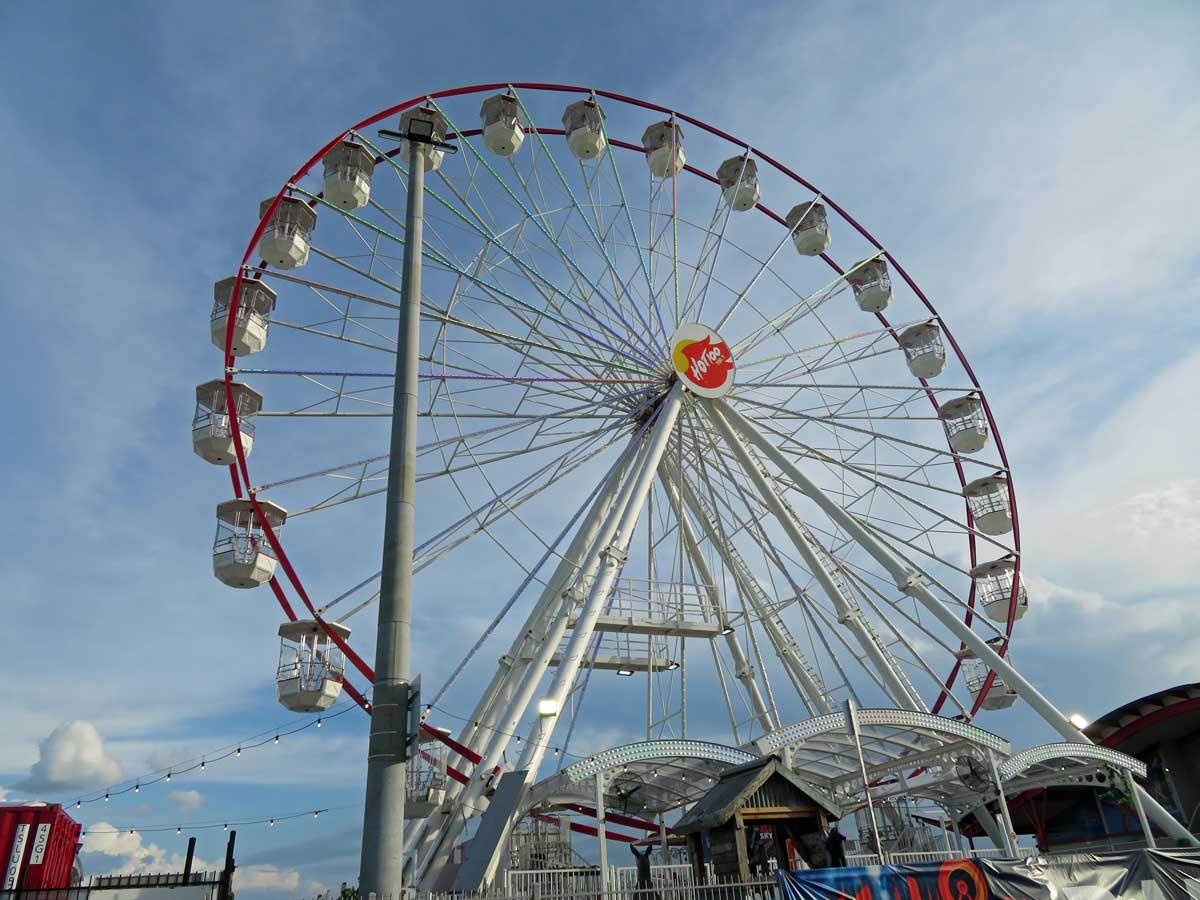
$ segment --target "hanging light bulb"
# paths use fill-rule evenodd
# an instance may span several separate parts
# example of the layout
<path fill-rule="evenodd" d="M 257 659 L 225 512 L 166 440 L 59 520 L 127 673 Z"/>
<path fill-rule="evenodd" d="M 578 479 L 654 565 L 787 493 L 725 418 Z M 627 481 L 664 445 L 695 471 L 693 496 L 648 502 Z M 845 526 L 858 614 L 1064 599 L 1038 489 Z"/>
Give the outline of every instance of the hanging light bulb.
<path fill-rule="evenodd" d="M 277 744 L 280 742 L 280 738 L 278 734 L 274 736 L 274 743 Z"/>
<path fill-rule="evenodd" d="M 134 792 L 137 793 L 141 792 L 140 791 L 140 784 L 135 784 Z"/>
<path fill-rule="evenodd" d="M 319 810 L 315 811 L 314 812 L 314 818 L 320 817 L 319 816 Z"/>
<path fill-rule="evenodd" d="M 205 762 L 203 759 L 199 767 L 202 772 L 205 768 Z"/>
<path fill-rule="evenodd" d="M 181 827 L 177 827 L 177 834 L 181 834 Z"/>
<path fill-rule="evenodd" d="M 319 716 L 316 722 L 316 727 L 319 728 L 322 726 L 322 720 Z"/>
<path fill-rule="evenodd" d="M 104 800 L 105 802 L 109 801 L 109 794 L 106 792 L 104 796 Z"/>
<path fill-rule="evenodd" d="M 228 831 L 228 825 L 227 823 L 223 825 L 223 830 Z"/>
<path fill-rule="evenodd" d="M 132 835 L 133 835 L 134 831 L 133 828 L 130 828 L 129 830 L 129 834 Z"/>
<path fill-rule="evenodd" d="M 275 823 L 275 822 L 274 818 L 270 819 L 269 824 L 270 827 L 274 827 Z"/>
<path fill-rule="evenodd" d="M 554 750 L 554 755 L 556 758 L 559 754 L 559 748 L 556 747 Z"/>
<path fill-rule="evenodd" d="M 81 801 L 77 800 L 75 806 L 77 809 L 81 808 Z"/>
<path fill-rule="evenodd" d="M 238 747 L 235 753 L 235 757 L 240 757 L 241 753 L 242 752 L 240 747 Z"/>
<path fill-rule="evenodd" d="M 171 772 L 168 772 L 165 778 L 165 781 L 169 783 L 171 780 Z"/>

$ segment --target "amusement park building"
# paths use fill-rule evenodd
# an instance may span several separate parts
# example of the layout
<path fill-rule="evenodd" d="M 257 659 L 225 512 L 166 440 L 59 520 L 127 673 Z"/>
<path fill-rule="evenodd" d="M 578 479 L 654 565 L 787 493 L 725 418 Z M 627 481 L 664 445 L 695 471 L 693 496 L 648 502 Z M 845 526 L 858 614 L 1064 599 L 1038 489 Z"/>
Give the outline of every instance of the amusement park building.
<path fill-rule="evenodd" d="M 1083 730 L 1094 743 L 1138 758 L 1148 766 L 1147 790 L 1194 834 L 1200 833 L 1200 683 L 1188 683 L 1157 692 L 1122 705 L 1098 718 Z M 1031 789 L 1010 800 L 1011 810 L 1017 832 L 1034 836 L 1042 850 L 1115 846 L 1142 842 L 1142 834 L 1135 814 L 1119 797 L 1090 786 L 1057 786 Z"/>

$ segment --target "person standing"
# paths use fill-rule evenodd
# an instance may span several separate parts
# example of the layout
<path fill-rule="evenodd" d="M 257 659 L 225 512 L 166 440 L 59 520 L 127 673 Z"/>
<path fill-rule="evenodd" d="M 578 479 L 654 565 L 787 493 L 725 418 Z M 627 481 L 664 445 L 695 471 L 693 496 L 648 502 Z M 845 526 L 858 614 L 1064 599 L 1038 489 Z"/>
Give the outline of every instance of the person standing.
<path fill-rule="evenodd" d="M 837 821 L 832 823 L 830 831 L 826 838 L 825 844 L 829 859 L 829 866 L 834 867 L 845 867 L 847 863 L 844 846 L 846 839 L 839 829 Z"/>

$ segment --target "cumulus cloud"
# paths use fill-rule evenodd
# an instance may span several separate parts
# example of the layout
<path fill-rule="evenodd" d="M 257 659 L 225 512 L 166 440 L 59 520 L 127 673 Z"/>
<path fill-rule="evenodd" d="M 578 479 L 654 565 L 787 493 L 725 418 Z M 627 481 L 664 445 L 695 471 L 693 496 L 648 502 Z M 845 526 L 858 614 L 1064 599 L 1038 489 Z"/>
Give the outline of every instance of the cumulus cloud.
<path fill-rule="evenodd" d="M 167 798 L 179 812 L 190 813 L 196 811 L 203 804 L 204 800 L 203 796 L 199 791 L 192 789 L 187 790 L 179 790 L 171 792 Z"/>
<path fill-rule="evenodd" d="M 99 787 L 116 782 L 120 777 L 120 765 L 107 755 L 102 738 L 94 725 L 88 721 L 74 720 L 59 726 L 48 736 L 39 742 L 39 759 L 31 766 L 29 776 L 13 787 L 35 792 L 65 789 L 86 789 Z"/>
<path fill-rule="evenodd" d="M 138 830 L 119 830 L 109 822 L 98 822 L 87 829 L 83 837 L 83 852 L 108 857 L 113 861 L 108 865 L 100 864 L 98 868 L 107 870 L 96 874 L 122 875 L 129 874 L 151 874 L 183 871 L 184 854 L 168 850 L 152 842 L 146 844 Z M 260 864 L 235 868 L 233 884 L 235 889 L 270 891 L 296 891 L 300 884 L 300 876 L 298 870 L 267 864 Z M 198 857 L 193 860 L 193 871 L 220 870 L 219 862 L 202 860 Z"/>

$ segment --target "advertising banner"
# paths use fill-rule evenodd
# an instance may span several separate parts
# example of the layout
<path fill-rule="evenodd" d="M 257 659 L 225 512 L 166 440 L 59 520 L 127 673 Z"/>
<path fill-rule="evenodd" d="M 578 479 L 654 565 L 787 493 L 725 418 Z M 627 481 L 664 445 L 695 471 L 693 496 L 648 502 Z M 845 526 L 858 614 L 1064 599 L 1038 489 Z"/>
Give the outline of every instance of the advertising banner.
<path fill-rule="evenodd" d="M 963 859 L 921 864 L 821 869 L 779 873 L 784 900 L 1111 900 L 1200 900 L 1200 855 L 1142 850 L 1120 853 L 1086 853 L 1053 857 L 1037 856 L 1019 860 Z"/>

